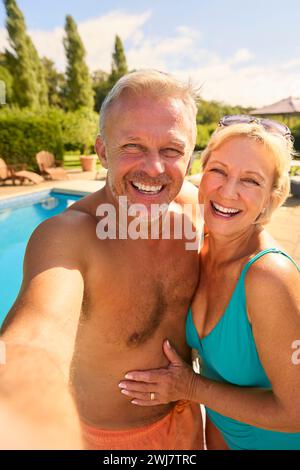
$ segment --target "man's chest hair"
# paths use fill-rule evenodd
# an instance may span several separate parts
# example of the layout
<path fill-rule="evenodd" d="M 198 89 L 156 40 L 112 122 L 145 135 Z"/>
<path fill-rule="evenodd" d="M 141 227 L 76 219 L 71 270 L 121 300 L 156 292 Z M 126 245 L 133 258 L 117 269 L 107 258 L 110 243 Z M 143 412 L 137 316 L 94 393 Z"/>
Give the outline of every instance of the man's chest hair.
<path fill-rule="evenodd" d="M 105 334 L 105 340 L 109 342 L 122 341 L 128 347 L 134 347 L 143 344 L 152 337 L 164 322 L 171 327 L 178 325 L 178 320 L 182 329 L 187 309 L 191 301 L 196 286 L 197 278 L 196 270 L 179 264 L 178 269 L 167 269 L 143 270 L 141 265 L 133 271 L 115 272 L 114 278 L 107 280 L 106 287 L 94 284 L 92 289 L 85 293 L 82 309 L 83 316 L 87 322 L 91 320 L 97 330 Z"/>

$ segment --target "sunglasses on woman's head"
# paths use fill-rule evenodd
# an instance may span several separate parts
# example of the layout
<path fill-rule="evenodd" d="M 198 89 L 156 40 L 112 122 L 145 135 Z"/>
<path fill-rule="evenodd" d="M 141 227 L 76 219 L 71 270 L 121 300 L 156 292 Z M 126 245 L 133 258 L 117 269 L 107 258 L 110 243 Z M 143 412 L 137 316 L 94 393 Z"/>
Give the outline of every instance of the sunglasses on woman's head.
<path fill-rule="evenodd" d="M 264 127 L 265 130 L 282 136 L 289 139 L 294 143 L 294 139 L 289 128 L 285 124 L 269 119 L 259 118 L 252 116 L 248 115 L 244 115 L 227 115 L 222 118 L 219 123 L 219 127 L 224 127 L 236 124 L 249 124 L 256 123 Z"/>

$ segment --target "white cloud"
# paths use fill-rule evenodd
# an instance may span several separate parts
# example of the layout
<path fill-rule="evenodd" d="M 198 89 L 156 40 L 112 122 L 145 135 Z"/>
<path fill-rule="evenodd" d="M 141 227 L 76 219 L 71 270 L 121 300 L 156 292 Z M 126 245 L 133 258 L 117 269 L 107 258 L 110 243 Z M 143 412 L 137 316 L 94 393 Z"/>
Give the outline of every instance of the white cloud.
<path fill-rule="evenodd" d="M 283 66 L 284 69 L 288 69 L 296 67 L 300 67 L 300 59 L 296 58 L 294 59 L 292 59 L 285 63 Z"/>
<path fill-rule="evenodd" d="M 6 29 L 2 28 L 0 28 L 0 51 L 2 51 L 8 46 L 7 37 L 7 33 Z"/>
<path fill-rule="evenodd" d="M 152 12 L 148 11 L 141 14 L 129 14 L 118 11 L 112 11 L 106 15 L 79 23 L 78 28 L 85 47 L 87 52 L 87 62 L 91 70 L 101 69 L 109 72 L 111 65 L 111 56 L 112 52 L 116 33 L 121 37 L 122 41 L 131 40 L 133 44 L 142 41 L 143 35 L 141 28 L 150 17 Z M 60 70 L 64 70 L 66 61 L 63 44 L 64 31 L 63 27 L 50 31 L 30 30 L 28 31 L 36 46 L 40 56 L 46 56 L 54 61 Z M 7 47 L 6 32 L 3 28 L 0 31 L 0 50 Z"/>
<path fill-rule="evenodd" d="M 127 54 L 128 61 L 130 68 L 148 68 L 150 67 L 167 70 L 171 67 L 183 65 L 183 64 L 192 60 L 196 57 L 200 58 L 202 54 L 199 50 L 196 54 L 194 40 L 187 36 L 180 35 L 161 40 L 157 39 L 152 40 L 146 39 L 141 43 L 128 49 Z"/>
<path fill-rule="evenodd" d="M 59 69 L 62 70 L 65 68 L 65 56 L 63 44 L 64 31 L 63 28 L 57 28 L 51 31 L 46 31 L 36 30 L 28 31 L 41 57 L 45 56 L 53 60 L 56 64 Z"/>
<path fill-rule="evenodd" d="M 171 36 L 162 38 L 155 37 L 150 38 L 146 38 L 138 43 L 130 45 L 126 52 L 130 68 L 151 68 L 162 69 L 171 71 L 175 68 L 182 68 L 188 65 L 201 62 L 210 54 L 210 53 L 199 46 L 199 40 L 201 33 L 185 26 L 179 26 L 176 30 L 175 34 Z"/>
<path fill-rule="evenodd" d="M 79 24 L 79 31 L 87 51 L 87 62 L 92 70 L 101 69 L 109 71 L 111 66 L 111 56 L 113 49 L 114 42 L 116 33 L 120 36 L 123 42 L 129 40 L 137 43 L 143 40 L 143 34 L 141 28 L 150 17 L 151 13 L 150 11 L 140 14 L 128 14 L 117 11 L 114 11 L 104 16 L 91 20 L 86 21 Z"/>
<path fill-rule="evenodd" d="M 151 16 L 150 10 L 140 14 L 131 14 L 120 11 L 113 11 L 103 16 L 79 23 L 79 31 L 87 51 L 87 61 L 91 70 L 100 69 L 109 71 L 111 66 L 111 57 L 115 35 L 119 35 L 125 43 L 127 60 L 130 68 L 154 68 L 168 71 L 186 79 L 191 78 L 196 85 L 203 85 L 202 94 L 205 99 L 213 99 L 228 103 L 255 107 L 271 103 L 288 96 L 300 96 L 300 60 L 296 58 L 288 58 L 285 63 L 277 62 L 270 62 L 260 65 L 254 61 L 255 57 L 252 51 L 245 48 L 237 49 L 235 53 L 227 59 L 220 56 L 217 51 L 202 48 L 201 33 L 184 25 L 178 26 L 174 33 L 164 37 L 144 34 L 143 27 Z M 65 66 L 65 56 L 62 41 L 64 32 L 63 27 L 50 31 L 29 31 L 36 45 L 40 55 L 45 55 L 55 61 L 59 69 L 63 70 Z M 4 48 L 6 41 L 6 33 L 5 29 L 0 29 L 0 50 Z"/>
<path fill-rule="evenodd" d="M 286 63 L 293 66 L 293 71 L 287 71 L 286 64 L 274 63 L 259 65 L 254 63 L 254 54 L 247 49 L 238 49 L 233 56 L 227 59 L 220 58 L 217 53 L 201 48 L 201 44 L 189 34 L 184 35 L 185 28 L 181 28 L 179 35 L 161 40 L 153 39 L 144 40 L 138 47 L 133 47 L 126 52 L 131 67 L 153 67 L 171 72 L 183 79 L 191 79 L 197 86 L 201 86 L 203 99 L 216 100 L 234 105 L 237 104 L 256 107 L 272 103 L 290 95 L 295 96 L 300 96 L 300 89 L 299 74 L 295 68 L 299 64 L 294 60 Z"/>
<path fill-rule="evenodd" d="M 202 91 L 203 98 L 210 100 L 214 99 L 226 103 L 257 107 L 270 104 L 288 96 L 300 96 L 300 88 L 299 73 L 288 74 L 281 66 L 272 65 L 260 66 L 257 65 L 249 66 L 238 69 L 233 68 L 229 62 L 221 61 L 215 64 L 209 63 L 203 67 L 178 72 L 183 78 L 187 73 L 195 81 L 203 84 Z"/>
<path fill-rule="evenodd" d="M 176 29 L 178 33 L 191 38 L 195 39 L 199 39 L 201 36 L 201 32 L 199 31 L 197 31 L 189 27 L 185 26 L 180 26 Z"/>
<path fill-rule="evenodd" d="M 242 63 L 247 62 L 254 58 L 254 54 L 249 51 L 249 50 L 245 48 L 240 48 L 242 49 L 238 49 L 234 55 L 230 60 L 231 63 L 234 64 Z"/>
<path fill-rule="evenodd" d="M 294 79 L 292 79 L 290 84 L 289 89 L 288 96 L 292 96 L 298 98 L 300 98 L 300 83 L 299 72 L 298 74 L 294 74 Z"/>

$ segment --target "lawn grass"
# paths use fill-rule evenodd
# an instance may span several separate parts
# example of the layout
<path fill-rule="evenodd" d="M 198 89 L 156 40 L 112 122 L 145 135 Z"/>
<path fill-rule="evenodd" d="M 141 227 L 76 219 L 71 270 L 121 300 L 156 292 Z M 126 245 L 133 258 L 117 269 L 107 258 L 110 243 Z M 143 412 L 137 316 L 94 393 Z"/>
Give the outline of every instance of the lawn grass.
<path fill-rule="evenodd" d="M 63 164 L 64 168 L 69 169 L 79 169 L 81 168 L 80 157 L 79 151 L 77 154 L 76 152 L 70 153 L 67 152 L 64 156 L 63 159 Z M 96 167 L 98 169 L 97 170 L 101 168 L 102 167 L 98 159 Z"/>

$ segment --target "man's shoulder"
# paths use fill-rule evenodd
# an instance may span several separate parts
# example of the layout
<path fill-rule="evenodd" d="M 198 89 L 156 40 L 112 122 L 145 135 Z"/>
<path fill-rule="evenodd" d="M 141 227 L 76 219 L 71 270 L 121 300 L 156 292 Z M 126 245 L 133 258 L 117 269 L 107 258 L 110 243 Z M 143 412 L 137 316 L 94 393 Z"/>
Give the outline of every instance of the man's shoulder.
<path fill-rule="evenodd" d="M 50 218 L 41 223 L 35 230 L 32 235 L 29 242 L 29 246 L 38 247 L 36 246 L 42 247 L 49 252 L 64 247 L 63 251 L 66 253 L 73 250 L 73 251 L 82 246 L 82 243 L 87 242 L 91 235 L 95 233 L 96 222 L 89 213 L 74 208 Z"/>
<path fill-rule="evenodd" d="M 43 222 L 38 228 L 41 229 L 52 232 L 61 232 L 61 234 L 66 233 L 75 229 L 79 230 L 78 234 L 82 233 L 91 226 L 95 226 L 96 221 L 89 212 L 79 208 L 70 208 L 66 211 L 51 218 Z"/>
<path fill-rule="evenodd" d="M 175 199 L 175 202 L 182 205 L 187 204 L 196 204 L 198 201 L 198 189 L 193 184 L 186 180 L 185 180 L 182 186 L 181 190 Z"/>
<path fill-rule="evenodd" d="M 65 211 L 44 221 L 36 228 L 31 237 L 28 245 L 29 249 L 46 253 L 50 256 L 58 252 L 65 257 L 77 258 L 81 258 L 84 252 L 86 257 L 96 238 L 96 229 L 98 221 L 96 215 L 97 206 L 102 202 L 103 196 L 102 192 L 98 191 L 81 199 L 75 203 Z"/>
<path fill-rule="evenodd" d="M 75 226 L 78 226 L 80 233 L 83 233 L 91 228 L 94 229 L 98 222 L 97 214 L 97 210 L 98 206 L 102 204 L 107 202 L 106 200 L 104 191 L 102 190 L 93 193 L 88 195 L 77 201 L 71 205 L 68 209 L 52 219 L 52 225 L 58 230 L 62 227 L 66 229 L 71 229 Z"/>
<path fill-rule="evenodd" d="M 90 217 L 84 217 L 88 220 L 89 218 L 96 221 L 96 215 L 97 209 L 99 205 L 107 202 L 105 195 L 103 189 L 88 195 L 77 201 L 70 207 L 61 214 L 63 215 L 67 215 L 71 214 L 74 218 L 79 217 L 84 214 Z"/>

